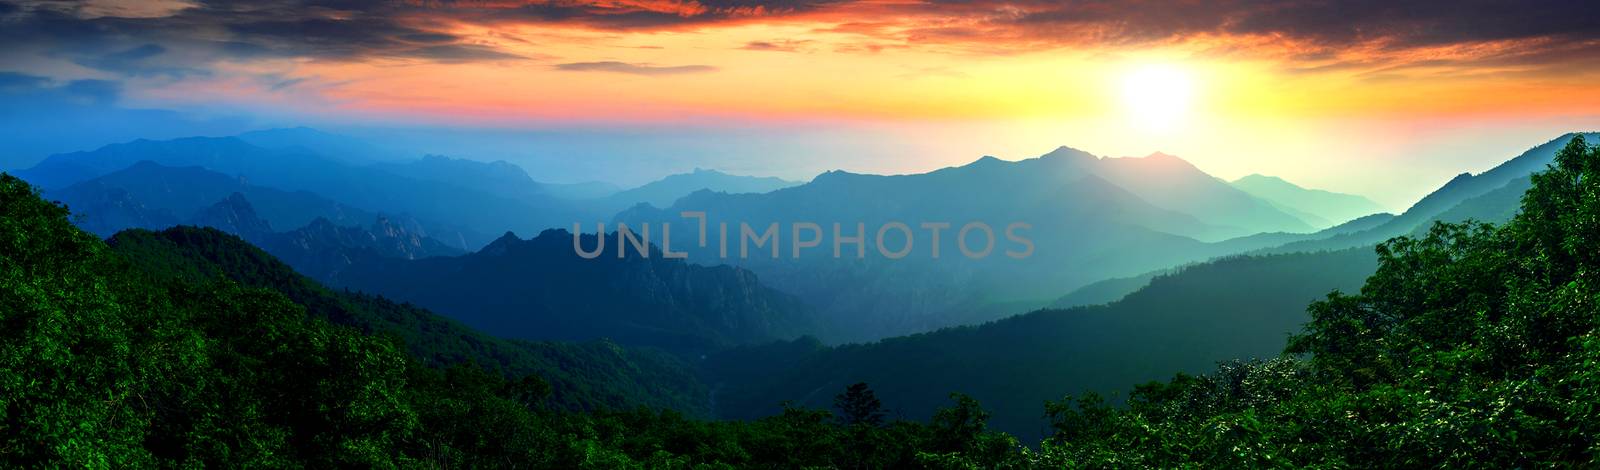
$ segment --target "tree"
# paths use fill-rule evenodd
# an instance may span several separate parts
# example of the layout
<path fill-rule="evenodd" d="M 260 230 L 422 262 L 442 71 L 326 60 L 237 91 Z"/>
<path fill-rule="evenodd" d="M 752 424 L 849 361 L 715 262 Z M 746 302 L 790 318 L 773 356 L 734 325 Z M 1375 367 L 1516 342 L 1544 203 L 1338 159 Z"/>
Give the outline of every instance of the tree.
<path fill-rule="evenodd" d="M 848 386 L 846 391 L 835 397 L 834 405 L 841 415 L 841 421 L 846 425 L 864 425 L 876 427 L 882 425 L 884 421 L 884 415 L 881 402 L 866 383 L 858 383 Z"/>

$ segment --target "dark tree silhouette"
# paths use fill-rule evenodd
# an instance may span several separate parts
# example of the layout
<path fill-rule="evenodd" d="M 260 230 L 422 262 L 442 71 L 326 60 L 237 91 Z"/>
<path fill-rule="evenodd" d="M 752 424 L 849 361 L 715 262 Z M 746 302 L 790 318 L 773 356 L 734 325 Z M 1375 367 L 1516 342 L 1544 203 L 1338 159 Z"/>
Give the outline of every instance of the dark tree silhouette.
<path fill-rule="evenodd" d="M 881 402 L 866 383 L 857 383 L 847 387 L 845 392 L 835 396 L 835 408 L 839 410 L 843 423 L 847 425 L 865 424 L 872 426 L 880 426 L 884 421 Z"/>

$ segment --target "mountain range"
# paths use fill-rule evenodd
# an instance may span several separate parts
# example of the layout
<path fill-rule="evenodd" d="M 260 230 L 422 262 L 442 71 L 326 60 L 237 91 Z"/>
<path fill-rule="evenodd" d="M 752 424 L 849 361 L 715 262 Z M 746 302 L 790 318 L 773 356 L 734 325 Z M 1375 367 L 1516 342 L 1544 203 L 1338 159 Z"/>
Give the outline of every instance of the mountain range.
<path fill-rule="evenodd" d="M 511 338 L 573 340 L 608 338 L 623 344 L 650 346 L 687 354 L 700 354 L 732 346 L 795 338 L 821 329 L 811 309 L 794 297 L 765 287 L 752 272 L 729 266 L 702 266 L 662 257 L 658 248 L 648 247 L 652 255 L 602 256 L 586 260 L 574 252 L 574 236 L 565 230 L 548 230 L 527 241 L 508 233 L 477 252 L 462 256 L 418 259 L 366 258 L 329 278 L 332 285 L 378 294 L 441 312 L 472 327 Z M 583 235 L 585 247 L 597 243 L 595 235 Z"/>
<path fill-rule="evenodd" d="M 746 418 L 776 413 L 786 399 L 802 406 L 826 406 L 832 395 L 821 393 L 861 381 L 870 384 L 891 412 L 917 419 L 927 418 L 951 391 L 968 394 L 989 406 L 994 427 L 1022 436 L 1037 437 L 1045 427 L 1038 404 L 1085 391 L 1112 392 L 1181 372 L 1197 373 L 1212 369 L 1216 362 L 1237 358 L 1272 357 L 1284 348 L 1285 339 L 1306 321 L 1305 305 L 1336 289 L 1351 291 L 1375 270 L 1376 258 L 1370 247 L 1332 252 L 1233 257 L 1195 265 L 1153 279 L 1148 286 L 1108 305 L 1031 312 L 975 326 L 956 327 L 869 343 L 837 346 L 783 344 L 731 350 L 708 361 L 713 387 L 720 389 L 717 414 L 726 418 Z M 751 375 L 748 359 L 782 364 Z"/>
<path fill-rule="evenodd" d="M 1399 215 L 1361 212 L 1378 208 L 1357 197 L 1304 189 L 1279 179 L 1256 175 L 1225 183 L 1176 157 L 1102 158 L 1064 147 L 1037 158 L 1008 162 L 991 157 L 922 174 L 883 176 L 831 171 L 802 184 L 700 171 L 631 190 L 581 189 L 596 197 L 572 199 L 573 186 L 554 191 L 514 165 L 429 156 L 418 160 L 384 159 L 376 148 L 346 147 L 349 157 L 326 157 L 340 140 L 299 130 L 234 137 L 141 141 L 51 157 L 23 174 L 48 182 L 46 195 L 78 211 L 77 225 L 109 238 L 109 246 L 153 274 L 193 280 L 217 278 L 282 293 L 310 312 L 339 324 L 402 338 L 415 355 L 440 364 L 479 363 L 500 371 L 554 377 L 562 406 L 581 409 L 642 404 L 704 415 L 745 418 L 775 414 L 783 401 L 826 407 L 835 389 L 866 381 L 895 413 L 926 418 L 950 391 L 963 391 L 991 405 L 996 427 L 1032 437 L 1040 431 L 1039 402 L 1082 391 L 1108 391 L 1182 372 L 1208 371 L 1215 361 L 1275 355 L 1305 320 L 1304 305 L 1334 290 L 1354 290 L 1376 267 L 1373 246 L 1395 236 L 1418 234 L 1435 221 L 1503 221 L 1516 213 L 1532 172 L 1543 169 L 1572 134 L 1538 146 L 1482 174 L 1461 174 Z M 700 246 L 686 211 L 705 212 L 707 227 L 779 224 L 780 256 L 722 257 L 715 242 Z M 583 258 L 577 247 L 623 244 L 616 230 L 575 236 L 563 228 L 573 220 L 605 220 L 659 236 L 673 223 L 673 247 L 689 258 L 668 258 L 661 238 L 647 239 L 642 253 Z M 937 245 L 918 231 L 888 243 L 916 247 L 906 259 L 884 256 L 869 231 L 893 222 L 952 224 Z M 969 259 L 955 230 L 970 222 L 983 222 L 1000 233 L 992 257 Z M 833 257 L 833 224 L 861 238 L 863 256 Z M 817 223 L 820 244 L 793 257 L 795 224 Z M 564 218 L 563 227 L 475 242 L 486 227 L 544 227 Z M 1023 221 L 1031 257 L 1001 254 L 1022 247 L 1002 231 Z M 601 208 L 624 207 L 612 218 Z"/>
<path fill-rule="evenodd" d="M 1232 181 L 1231 186 L 1270 203 L 1277 208 L 1291 214 L 1317 228 L 1326 228 L 1365 216 L 1385 212 L 1380 205 L 1364 197 L 1327 191 L 1303 188 L 1277 177 L 1253 174 Z"/>
<path fill-rule="evenodd" d="M 1328 236 L 1319 236 L 1267 248 L 1260 251 L 1281 253 L 1340 249 L 1375 244 L 1396 236 L 1424 233 L 1435 221 L 1458 222 L 1471 218 L 1486 222 L 1503 222 L 1515 213 L 1523 191 L 1531 185 L 1528 180 L 1529 174 L 1546 169 L 1553 161 L 1555 153 L 1569 142 L 1578 133 L 1570 133 L 1534 147 L 1513 158 L 1477 175 L 1466 173 L 1459 174 L 1441 187 L 1425 196 L 1405 211 L 1382 223 L 1362 230 L 1341 232 Z M 1592 141 L 1600 137 L 1600 133 L 1584 133 L 1585 138 Z"/>
<path fill-rule="evenodd" d="M 1504 221 L 1517 212 L 1523 194 L 1530 186 L 1528 172 L 1539 171 L 1573 134 L 1539 146 L 1482 174 L 1460 176 L 1400 216 L 1374 215 L 1318 232 L 1328 238 L 1295 241 L 1254 254 L 1233 256 L 1091 284 L 1056 301 L 1057 308 L 1037 311 L 974 326 L 955 327 L 868 343 L 828 347 L 819 341 L 802 341 L 731 350 L 708 361 L 714 388 L 720 389 L 717 411 L 721 416 L 740 417 L 769 414 L 784 400 L 817 406 L 828 399 L 817 392 L 856 382 L 870 383 L 886 405 L 908 416 L 928 416 L 944 396 L 939 390 L 957 390 L 994 405 L 994 425 L 1025 437 L 1043 432 L 1043 421 L 1033 404 L 1087 391 L 1109 393 L 1175 373 L 1208 371 L 1221 360 L 1277 357 L 1288 336 L 1309 320 L 1305 305 L 1335 290 L 1353 293 L 1376 268 L 1374 246 L 1288 251 L 1286 247 L 1337 246 L 1400 230 L 1395 236 L 1414 235 L 1429 226 L 1421 221 Z M 777 373 L 753 374 L 748 359 L 778 363 Z"/>
<path fill-rule="evenodd" d="M 731 255 L 724 257 L 719 243 L 683 247 L 692 262 L 735 264 L 758 272 L 769 285 L 796 294 L 815 307 L 834 330 L 825 342 L 865 341 L 956 325 L 980 323 L 1046 305 L 1067 292 L 1099 280 L 1142 273 L 1309 237 L 1276 231 L 1312 232 L 1310 225 L 1170 155 L 1158 154 L 1143 158 L 1103 158 L 1065 147 L 1036 158 L 1012 162 L 986 157 L 969 164 L 921 174 L 885 176 L 829 171 L 804 184 L 760 194 L 694 193 L 665 208 L 635 207 L 618 215 L 615 221 L 633 226 L 674 224 L 675 231 L 697 239 L 698 221 L 681 218 L 681 212 L 703 212 L 708 233 L 727 223 L 729 236 L 711 233 L 711 240 L 728 239 Z M 959 228 L 977 221 L 991 228 L 999 245 L 1008 243 L 1002 231 L 1013 223 L 1026 223 L 1025 235 L 1034 246 L 1031 255 L 1017 259 L 1001 254 L 1021 245 L 1002 245 L 982 260 L 960 256 Z M 937 246 L 943 257 L 934 260 L 931 233 L 913 231 L 911 256 L 888 260 L 875 245 L 875 231 L 893 221 L 915 228 L 925 223 L 951 224 Z M 757 230 L 777 223 L 780 256 L 737 257 L 741 223 Z M 866 256 L 832 260 L 831 229 L 838 223 L 843 236 L 854 234 L 859 223 L 865 231 Z M 796 258 L 792 252 L 796 223 L 814 223 L 823 228 L 822 244 Z M 902 247 L 903 236 L 887 241 L 887 246 Z"/>

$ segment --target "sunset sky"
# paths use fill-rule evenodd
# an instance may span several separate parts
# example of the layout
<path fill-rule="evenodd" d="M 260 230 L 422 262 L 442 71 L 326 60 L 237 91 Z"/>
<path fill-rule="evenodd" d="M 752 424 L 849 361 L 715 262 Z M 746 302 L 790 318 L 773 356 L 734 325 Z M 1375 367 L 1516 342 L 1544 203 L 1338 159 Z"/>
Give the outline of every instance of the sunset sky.
<path fill-rule="evenodd" d="M 0 2 L 0 120 L 27 123 L 35 140 L 20 137 L 0 168 L 29 165 L 44 154 L 146 131 L 153 137 L 232 132 L 272 126 L 307 125 L 372 138 L 417 151 L 518 162 L 537 179 L 553 181 L 607 180 L 628 185 L 697 166 L 802 179 L 832 168 L 881 173 L 915 172 L 963 163 L 987 154 L 1016 160 L 1066 145 L 1105 156 L 1140 156 L 1157 151 L 1177 155 L 1222 178 L 1265 172 L 1311 187 L 1363 194 L 1399 210 L 1461 171 L 1477 172 L 1568 131 L 1600 129 L 1600 2 L 1367 2 L 1259 1 L 1181 2 L 744 0 L 684 1 L 634 0 L 489 1 L 73 1 Z M 61 129 L 75 113 L 96 113 L 95 129 Z M 57 142 L 70 131 L 92 134 L 67 145 Z"/>

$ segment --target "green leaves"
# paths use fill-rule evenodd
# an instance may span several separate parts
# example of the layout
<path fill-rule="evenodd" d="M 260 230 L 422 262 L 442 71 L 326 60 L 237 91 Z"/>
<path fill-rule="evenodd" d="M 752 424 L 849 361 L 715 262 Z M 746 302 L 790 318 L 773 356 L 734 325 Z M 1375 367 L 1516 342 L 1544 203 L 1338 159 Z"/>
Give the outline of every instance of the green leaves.
<path fill-rule="evenodd" d="M 1069 466 L 1112 466 L 1128 462 L 1160 467 L 1200 464 L 1209 467 L 1503 467 L 1594 466 L 1599 433 L 1595 403 L 1600 397 L 1596 373 L 1600 294 L 1592 275 L 1600 270 L 1600 225 L 1594 225 L 1600 209 L 1600 151 L 1577 137 L 1557 155 L 1555 166 L 1534 177 L 1520 213 L 1502 228 L 1475 223 L 1435 225 L 1423 238 L 1396 238 L 1378 246 L 1380 267 L 1356 296 L 1336 292 L 1310 306 L 1311 322 L 1288 343 L 1289 358 L 1263 362 L 1222 364 L 1214 374 L 1139 387 L 1128 409 L 1109 410 L 1081 400 L 1076 408 L 1054 403 L 1048 407 L 1058 432 L 1044 452 Z"/>

